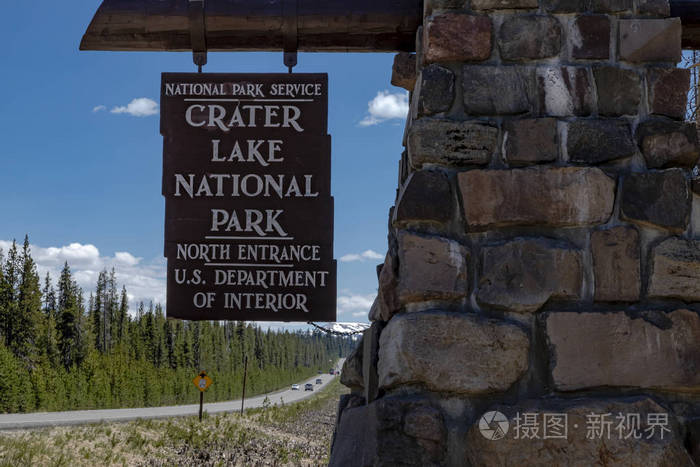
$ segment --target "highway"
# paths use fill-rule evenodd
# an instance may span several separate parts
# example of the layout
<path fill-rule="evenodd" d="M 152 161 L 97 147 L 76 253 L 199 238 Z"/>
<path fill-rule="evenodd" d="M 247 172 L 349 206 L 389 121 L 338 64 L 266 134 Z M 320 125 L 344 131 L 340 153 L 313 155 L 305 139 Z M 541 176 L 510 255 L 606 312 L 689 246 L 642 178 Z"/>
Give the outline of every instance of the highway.
<path fill-rule="evenodd" d="M 105 422 L 123 422 L 141 419 L 151 419 L 198 415 L 199 404 L 138 408 L 93 410 L 7 414 L 0 414 L 0 431 L 7 430 L 27 429 L 54 426 L 78 425 Z M 300 390 L 287 389 L 271 393 L 259 395 L 245 400 L 245 409 L 262 407 L 265 397 L 269 398 L 270 404 L 288 404 L 312 397 L 315 393 L 328 384 L 337 374 L 332 376 L 328 372 L 312 377 L 299 383 Z M 204 412 L 211 414 L 240 411 L 241 407 L 241 399 L 223 402 L 207 403 L 205 393 L 204 406 Z M 305 391 L 303 386 L 307 383 L 312 383 L 315 391 Z M 343 358 L 336 364 L 336 369 L 342 368 Z M 314 384 L 317 378 L 322 378 L 322 384 Z"/>

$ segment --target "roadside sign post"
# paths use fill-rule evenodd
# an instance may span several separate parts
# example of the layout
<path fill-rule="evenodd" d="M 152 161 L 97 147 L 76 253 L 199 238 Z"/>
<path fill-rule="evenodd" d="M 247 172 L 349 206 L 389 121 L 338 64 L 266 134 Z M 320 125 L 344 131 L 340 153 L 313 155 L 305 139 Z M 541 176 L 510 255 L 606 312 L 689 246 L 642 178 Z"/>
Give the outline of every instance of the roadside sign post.
<path fill-rule="evenodd" d="M 248 361 L 248 357 L 246 355 L 244 362 L 244 372 L 243 385 L 242 392 L 241 411 L 241 415 L 243 415 L 244 409 L 245 392 L 246 388 L 247 370 Z"/>
<path fill-rule="evenodd" d="M 193 379 L 193 384 L 199 389 L 200 393 L 199 419 L 201 422 L 203 413 L 203 397 L 204 393 L 212 383 L 212 379 L 208 376 L 205 371 L 201 371 L 199 375 Z"/>

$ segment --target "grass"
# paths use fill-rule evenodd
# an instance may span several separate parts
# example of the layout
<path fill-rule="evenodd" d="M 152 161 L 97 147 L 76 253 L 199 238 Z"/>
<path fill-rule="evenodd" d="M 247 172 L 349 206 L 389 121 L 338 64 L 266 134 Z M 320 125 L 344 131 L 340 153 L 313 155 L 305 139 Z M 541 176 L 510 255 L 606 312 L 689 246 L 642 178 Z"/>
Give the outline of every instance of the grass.
<path fill-rule="evenodd" d="M 273 465 L 321 465 L 327 461 L 329 432 L 305 437 L 309 427 L 302 427 L 302 423 L 313 424 L 308 415 L 318 410 L 330 411 L 344 389 L 336 378 L 312 398 L 292 404 L 275 405 L 249 410 L 243 415 L 236 413 L 209 415 L 205 413 L 202 423 L 195 417 L 183 417 L 159 420 L 138 420 L 134 422 L 51 428 L 27 431 L 0 432 L 0 467 L 45 466 L 142 465 L 151 461 L 153 465 L 253 465 L 260 453 Z M 311 426 L 315 429 L 328 431 L 328 427 Z"/>

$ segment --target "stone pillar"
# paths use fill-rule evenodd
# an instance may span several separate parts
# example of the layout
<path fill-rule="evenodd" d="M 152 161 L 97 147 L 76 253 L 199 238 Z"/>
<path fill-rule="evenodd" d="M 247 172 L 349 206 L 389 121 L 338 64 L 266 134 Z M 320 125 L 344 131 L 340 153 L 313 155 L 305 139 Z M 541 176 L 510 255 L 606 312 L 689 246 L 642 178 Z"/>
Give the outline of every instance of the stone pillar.
<path fill-rule="evenodd" d="M 397 200 L 390 212 L 389 249 L 379 273 L 379 294 L 369 316 L 373 324 L 343 370 L 343 381 L 353 392 L 341 401 L 331 466 L 408 465 L 648 465 L 689 466 L 700 463 L 700 194 L 691 174 L 700 154 L 695 125 L 683 122 L 690 72 L 675 68 L 681 53 L 681 20 L 670 17 L 667 0 L 425 0 L 425 18 L 417 38 L 418 54 L 397 56 L 392 82 L 411 89 L 411 109 L 407 124 Z M 505 418 L 481 417 L 494 410 Z M 415 60 L 416 77 L 409 76 Z"/>

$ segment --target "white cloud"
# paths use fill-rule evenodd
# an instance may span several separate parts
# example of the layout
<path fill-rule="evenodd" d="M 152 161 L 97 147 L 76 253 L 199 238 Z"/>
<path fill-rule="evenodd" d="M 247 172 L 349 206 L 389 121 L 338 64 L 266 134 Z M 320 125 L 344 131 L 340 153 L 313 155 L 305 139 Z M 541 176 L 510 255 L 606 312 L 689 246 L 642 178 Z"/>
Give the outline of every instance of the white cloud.
<path fill-rule="evenodd" d="M 118 286 L 126 286 L 130 303 L 131 312 L 135 312 L 140 301 L 165 304 L 166 294 L 166 263 L 163 258 L 158 257 L 146 262 L 128 252 L 117 252 L 112 256 L 103 256 L 97 247 L 91 244 L 72 243 L 66 246 L 54 247 L 42 247 L 35 245 L 31 245 L 31 253 L 42 281 L 42 288 L 45 275 L 49 273 L 55 286 L 65 262 L 69 264 L 74 279 L 84 291 L 86 302 L 90 293 L 94 292 L 99 273 L 105 269 L 109 271 L 114 267 Z M 6 254 L 11 246 L 11 242 L 0 240 L 0 247 Z M 17 248 L 22 248 L 20 243 Z"/>
<path fill-rule="evenodd" d="M 352 262 L 370 260 L 380 260 L 384 258 L 384 256 L 370 249 L 358 254 L 347 254 L 338 259 L 342 262 Z"/>
<path fill-rule="evenodd" d="M 138 264 L 143 258 L 137 258 L 127 252 L 115 252 L 115 260 L 120 263 L 129 266 L 134 266 Z"/>
<path fill-rule="evenodd" d="M 62 265 L 66 261 L 71 265 L 84 267 L 97 265 L 99 260 L 99 250 L 94 245 L 90 244 L 71 243 L 67 246 L 42 248 L 37 246 L 32 246 L 32 256 L 37 264 L 56 265 Z"/>
<path fill-rule="evenodd" d="M 105 105 L 97 105 L 99 106 L 95 106 L 92 111 L 94 113 L 106 110 L 107 109 Z"/>
<path fill-rule="evenodd" d="M 371 100 L 368 104 L 368 114 L 359 123 L 360 126 L 370 126 L 379 124 L 387 120 L 398 119 L 405 119 L 409 111 L 408 92 L 398 93 L 392 93 L 386 91 L 379 91 L 376 97 Z"/>
<path fill-rule="evenodd" d="M 349 294 L 348 293 L 337 296 L 337 314 L 339 319 L 345 317 L 349 316 L 356 318 L 363 316 L 368 316 L 371 307 L 377 294 L 376 293 L 364 294 Z"/>
<path fill-rule="evenodd" d="M 159 108 L 158 103 L 148 98 L 143 97 L 134 99 L 126 106 L 121 106 L 115 107 L 109 112 L 116 114 L 126 113 L 132 116 L 140 117 L 144 117 L 158 114 Z"/>

